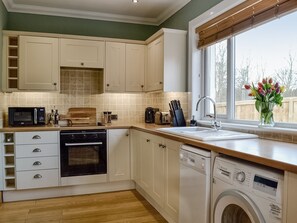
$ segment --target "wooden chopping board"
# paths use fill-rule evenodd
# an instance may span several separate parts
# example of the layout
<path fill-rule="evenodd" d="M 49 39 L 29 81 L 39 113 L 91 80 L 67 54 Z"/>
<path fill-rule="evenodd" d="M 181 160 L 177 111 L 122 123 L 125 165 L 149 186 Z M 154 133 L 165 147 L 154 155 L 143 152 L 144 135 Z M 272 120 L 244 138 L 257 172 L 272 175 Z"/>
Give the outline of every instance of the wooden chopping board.
<path fill-rule="evenodd" d="M 76 108 L 69 108 L 68 113 L 68 120 L 69 118 L 72 122 L 72 125 L 75 126 L 96 126 L 96 108 L 84 107 L 83 108 L 79 107 L 74 107 Z"/>

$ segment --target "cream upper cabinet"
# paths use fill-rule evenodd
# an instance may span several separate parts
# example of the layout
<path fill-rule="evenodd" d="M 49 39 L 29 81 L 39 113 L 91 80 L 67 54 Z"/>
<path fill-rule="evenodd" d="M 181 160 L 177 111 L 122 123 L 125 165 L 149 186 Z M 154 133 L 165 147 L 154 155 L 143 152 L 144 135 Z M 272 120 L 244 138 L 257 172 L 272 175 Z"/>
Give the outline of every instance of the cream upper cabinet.
<path fill-rule="evenodd" d="M 105 41 L 80 40 L 76 39 L 60 39 L 60 65 L 65 67 L 98 68 L 104 68 L 105 54 Z"/>
<path fill-rule="evenodd" d="M 162 29 L 147 40 L 148 44 L 147 72 L 146 75 L 146 91 L 153 91 L 176 92 L 182 92 L 186 91 L 186 75 L 187 77 L 186 68 L 186 31 L 169 29 Z"/>
<path fill-rule="evenodd" d="M 131 44 L 126 44 L 126 92 L 140 92 L 144 91 L 144 87 L 145 67 L 145 48 L 147 48 L 143 45 Z"/>
<path fill-rule="evenodd" d="M 125 71 L 126 67 L 125 58 L 125 47 L 126 49 L 125 43 L 111 42 L 106 42 L 106 57 L 105 78 L 105 88 L 106 92 L 124 92 L 125 90 Z"/>
<path fill-rule="evenodd" d="M 108 154 L 109 160 L 108 164 L 109 168 L 109 180 L 111 181 L 130 180 L 130 152 L 129 133 L 129 129 L 112 129 L 108 130 Z"/>
<path fill-rule="evenodd" d="M 162 35 L 161 37 L 154 41 L 148 45 L 148 70 L 146 78 L 146 90 L 149 91 L 153 91 L 162 90 L 163 88 L 163 57 L 164 59 L 163 52 L 163 44 L 164 46 L 163 37 Z"/>
<path fill-rule="evenodd" d="M 44 90 L 51 91 L 59 89 L 58 85 L 59 81 L 59 70 L 58 39 L 56 38 L 41 37 L 25 36 L 19 36 L 19 84 L 18 88 L 22 90 Z"/>

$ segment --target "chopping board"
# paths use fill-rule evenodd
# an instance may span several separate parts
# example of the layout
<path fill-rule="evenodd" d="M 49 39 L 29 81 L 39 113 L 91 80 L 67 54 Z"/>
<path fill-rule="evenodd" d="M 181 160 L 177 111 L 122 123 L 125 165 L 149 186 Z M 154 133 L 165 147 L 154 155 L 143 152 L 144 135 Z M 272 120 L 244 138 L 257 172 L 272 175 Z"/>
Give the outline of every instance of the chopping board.
<path fill-rule="evenodd" d="M 76 107 L 74 108 L 69 108 L 68 110 L 67 119 L 69 119 L 72 121 L 72 125 L 75 126 L 96 126 L 96 108 L 86 107 Z"/>

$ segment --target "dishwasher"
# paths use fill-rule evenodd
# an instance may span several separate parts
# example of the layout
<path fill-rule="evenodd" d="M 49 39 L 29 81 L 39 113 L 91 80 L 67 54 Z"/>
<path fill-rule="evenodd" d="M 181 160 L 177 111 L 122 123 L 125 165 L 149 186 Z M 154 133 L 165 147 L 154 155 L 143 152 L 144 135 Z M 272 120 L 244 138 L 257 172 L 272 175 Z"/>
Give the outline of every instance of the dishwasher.
<path fill-rule="evenodd" d="M 210 153 L 211 152 L 185 145 L 182 145 L 180 152 L 180 204 L 179 223 L 209 223 L 210 219 Z"/>

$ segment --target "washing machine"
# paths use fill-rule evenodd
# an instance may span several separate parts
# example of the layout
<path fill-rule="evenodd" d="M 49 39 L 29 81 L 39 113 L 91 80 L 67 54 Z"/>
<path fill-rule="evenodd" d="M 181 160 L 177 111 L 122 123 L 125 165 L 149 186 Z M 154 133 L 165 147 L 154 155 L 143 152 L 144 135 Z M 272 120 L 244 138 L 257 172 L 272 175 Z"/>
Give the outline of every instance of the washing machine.
<path fill-rule="evenodd" d="M 212 217 L 212 223 L 282 223 L 282 195 L 283 191 L 284 175 L 282 171 L 280 171 L 240 160 L 229 158 L 231 157 L 217 157 L 215 160 L 213 172 L 213 176 Z"/>

